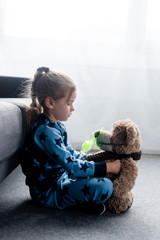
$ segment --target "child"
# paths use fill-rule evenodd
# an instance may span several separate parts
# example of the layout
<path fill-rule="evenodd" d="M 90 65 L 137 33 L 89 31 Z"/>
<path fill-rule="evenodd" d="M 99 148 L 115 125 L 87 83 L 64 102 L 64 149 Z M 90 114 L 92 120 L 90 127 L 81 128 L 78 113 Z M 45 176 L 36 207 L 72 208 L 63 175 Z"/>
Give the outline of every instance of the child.
<path fill-rule="evenodd" d="M 37 68 L 37 71 L 32 82 L 31 91 L 31 96 L 32 102 L 28 111 L 28 122 L 30 129 L 28 132 L 25 143 L 25 156 L 22 165 L 22 169 L 26 177 L 26 184 L 29 186 L 30 194 L 34 202 L 41 205 L 59 209 L 63 209 L 71 206 L 78 205 L 90 212 L 101 215 L 105 210 L 105 206 L 103 203 L 111 196 L 113 189 L 113 184 L 107 177 L 105 179 L 106 173 L 118 174 L 120 170 L 120 161 L 118 160 L 113 163 L 97 163 L 85 160 L 86 154 L 83 155 L 73 149 L 70 143 L 68 142 L 66 129 L 64 125 L 61 121 L 66 121 L 71 115 L 74 110 L 73 103 L 76 97 L 76 86 L 72 80 L 64 74 L 52 71 L 45 67 Z"/>

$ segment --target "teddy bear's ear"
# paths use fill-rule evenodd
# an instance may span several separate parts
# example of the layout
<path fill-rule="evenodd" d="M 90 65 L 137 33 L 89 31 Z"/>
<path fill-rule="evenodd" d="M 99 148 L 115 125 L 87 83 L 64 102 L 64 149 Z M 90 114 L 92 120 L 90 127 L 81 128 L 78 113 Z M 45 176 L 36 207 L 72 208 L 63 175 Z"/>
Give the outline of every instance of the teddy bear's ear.
<path fill-rule="evenodd" d="M 126 126 L 126 131 L 127 135 L 126 142 L 127 145 L 132 145 L 136 142 L 139 135 L 138 132 L 138 130 L 134 124 L 130 123 Z"/>
<path fill-rule="evenodd" d="M 130 120 L 127 125 L 126 127 L 127 137 L 126 141 L 127 147 L 127 151 L 132 152 L 130 151 L 135 152 L 140 151 L 141 147 L 141 141 L 140 132 L 138 127 L 134 122 Z"/>

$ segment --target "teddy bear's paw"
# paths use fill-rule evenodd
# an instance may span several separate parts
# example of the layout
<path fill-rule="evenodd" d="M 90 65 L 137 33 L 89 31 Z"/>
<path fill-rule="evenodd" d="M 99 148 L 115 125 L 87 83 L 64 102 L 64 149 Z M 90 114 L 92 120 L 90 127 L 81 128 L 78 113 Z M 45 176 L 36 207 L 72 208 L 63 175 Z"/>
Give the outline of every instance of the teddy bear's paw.
<path fill-rule="evenodd" d="M 131 207 L 133 203 L 133 200 L 131 203 L 127 208 L 127 209 L 121 211 L 120 213 L 124 213 L 128 211 Z"/>
<path fill-rule="evenodd" d="M 131 192 L 127 194 L 127 196 L 121 198 L 113 197 L 112 197 L 106 202 L 106 206 L 107 210 L 111 211 L 112 212 L 117 214 L 124 213 L 130 209 L 132 205 L 133 201 L 133 195 Z"/>

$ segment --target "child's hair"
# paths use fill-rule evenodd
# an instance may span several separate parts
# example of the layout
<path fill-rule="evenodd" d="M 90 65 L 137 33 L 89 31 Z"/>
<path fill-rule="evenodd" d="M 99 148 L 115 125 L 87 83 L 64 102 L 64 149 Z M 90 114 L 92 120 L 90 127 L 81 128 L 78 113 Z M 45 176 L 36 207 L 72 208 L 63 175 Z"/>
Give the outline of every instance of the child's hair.
<path fill-rule="evenodd" d="M 43 108 L 45 108 L 45 99 L 48 97 L 52 97 L 54 101 L 55 100 L 65 97 L 67 93 L 68 95 L 68 99 L 71 97 L 72 93 L 76 90 L 76 86 L 72 79 L 66 75 L 62 73 L 54 71 L 49 70 L 49 68 L 45 67 L 40 67 L 35 74 L 33 79 L 31 79 L 31 84 L 29 84 L 30 88 L 30 94 L 32 102 L 27 110 L 27 120 L 28 130 L 37 119 Z"/>

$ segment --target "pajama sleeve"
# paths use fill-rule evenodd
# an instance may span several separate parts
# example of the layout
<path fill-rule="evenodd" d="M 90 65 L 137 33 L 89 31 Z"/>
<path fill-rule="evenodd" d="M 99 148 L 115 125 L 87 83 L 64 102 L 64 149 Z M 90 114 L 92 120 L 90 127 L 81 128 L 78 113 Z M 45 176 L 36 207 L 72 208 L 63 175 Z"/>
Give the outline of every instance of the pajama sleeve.
<path fill-rule="evenodd" d="M 76 178 L 81 177 L 101 176 L 102 177 L 106 175 L 106 163 L 95 163 L 92 161 L 82 160 L 80 157 L 79 153 L 73 150 L 70 144 L 64 142 L 63 136 L 60 131 L 59 129 L 50 127 L 45 125 L 41 125 L 37 130 L 34 138 L 36 143 L 50 158 L 51 159 L 58 164 L 69 173 L 72 177 Z"/>
<path fill-rule="evenodd" d="M 72 145 L 68 142 L 67 145 L 66 150 L 67 148 L 67 152 L 68 150 L 72 155 L 73 156 L 76 158 L 84 159 L 87 155 L 88 154 L 82 153 L 73 149 Z"/>

